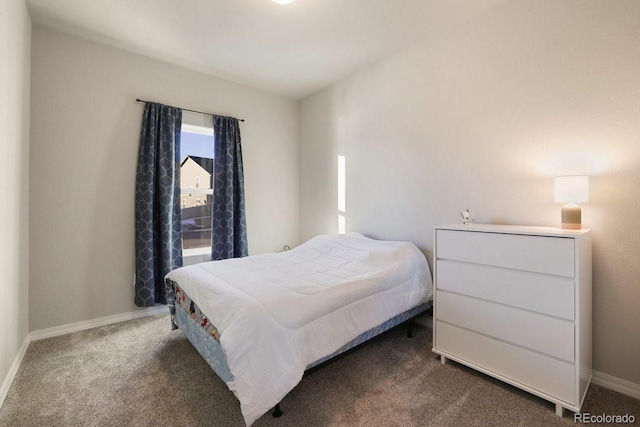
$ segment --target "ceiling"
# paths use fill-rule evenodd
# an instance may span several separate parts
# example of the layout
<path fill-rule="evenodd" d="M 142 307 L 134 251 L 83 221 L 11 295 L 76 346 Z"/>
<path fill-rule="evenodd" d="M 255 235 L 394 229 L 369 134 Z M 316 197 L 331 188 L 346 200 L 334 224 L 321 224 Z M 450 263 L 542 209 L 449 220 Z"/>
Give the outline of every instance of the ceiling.
<path fill-rule="evenodd" d="M 295 99 L 301 99 L 355 72 L 361 68 L 401 50 L 418 41 L 438 34 L 473 18 L 507 0 L 297 0 L 287 5 L 279 5 L 267 0 L 26 0 L 33 22 L 105 44 Z"/>

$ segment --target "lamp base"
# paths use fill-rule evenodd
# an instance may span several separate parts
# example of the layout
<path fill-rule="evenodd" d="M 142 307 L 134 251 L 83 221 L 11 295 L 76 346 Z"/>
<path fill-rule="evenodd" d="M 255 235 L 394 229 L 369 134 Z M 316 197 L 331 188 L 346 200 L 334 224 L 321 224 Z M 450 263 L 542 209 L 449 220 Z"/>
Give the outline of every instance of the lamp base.
<path fill-rule="evenodd" d="M 579 206 L 575 204 L 571 203 L 563 206 L 561 213 L 561 228 L 566 229 L 581 230 L 581 210 Z"/>

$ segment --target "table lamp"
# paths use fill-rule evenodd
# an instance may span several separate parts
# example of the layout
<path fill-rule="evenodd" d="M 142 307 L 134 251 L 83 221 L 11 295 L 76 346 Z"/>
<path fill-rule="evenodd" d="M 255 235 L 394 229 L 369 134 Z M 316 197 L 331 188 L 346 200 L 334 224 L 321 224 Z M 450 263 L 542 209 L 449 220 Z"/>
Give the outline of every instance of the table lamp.
<path fill-rule="evenodd" d="M 577 230 L 581 229 L 581 210 L 577 203 L 583 203 L 588 201 L 589 185 L 589 176 L 562 176 L 554 178 L 554 201 L 557 203 L 567 203 L 562 207 L 561 219 L 562 229 L 572 229 Z"/>

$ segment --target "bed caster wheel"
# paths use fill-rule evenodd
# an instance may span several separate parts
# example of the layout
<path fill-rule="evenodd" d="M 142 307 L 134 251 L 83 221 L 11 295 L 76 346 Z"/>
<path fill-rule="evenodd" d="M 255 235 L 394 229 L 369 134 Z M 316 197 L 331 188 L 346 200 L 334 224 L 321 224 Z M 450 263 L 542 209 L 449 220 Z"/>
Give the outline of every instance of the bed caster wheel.
<path fill-rule="evenodd" d="M 274 408 L 273 411 L 272 415 L 274 418 L 278 418 L 282 416 L 283 413 L 282 412 L 278 403 Z"/>
<path fill-rule="evenodd" d="M 413 328 L 414 322 L 412 321 L 408 324 L 407 337 L 408 338 L 413 338 Z"/>

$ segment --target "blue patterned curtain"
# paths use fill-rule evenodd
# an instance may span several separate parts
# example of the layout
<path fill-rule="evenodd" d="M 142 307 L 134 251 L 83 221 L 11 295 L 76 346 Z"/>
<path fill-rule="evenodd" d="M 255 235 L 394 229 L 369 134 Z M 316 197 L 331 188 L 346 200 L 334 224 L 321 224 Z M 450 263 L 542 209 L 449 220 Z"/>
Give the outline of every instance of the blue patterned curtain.
<path fill-rule="evenodd" d="M 135 239 L 136 261 L 135 304 L 141 307 L 152 306 L 157 303 L 167 304 L 167 297 L 164 284 L 164 277 L 169 271 L 182 266 L 182 252 L 180 210 L 180 158 L 179 154 L 182 113 L 181 109 L 146 101 L 143 116 L 136 179 L 135 208 Z"/>
<path fill-rule="evenodd" d="M 238 119 L 220 116 L 214 116 L 214 133 L 215 137 L 214 150 L 214 187 L 212 221 L 212 260 L 216 260 L 248 256 L 248 251 L 246 224 L 243 168 L 240 131 Z"/>

